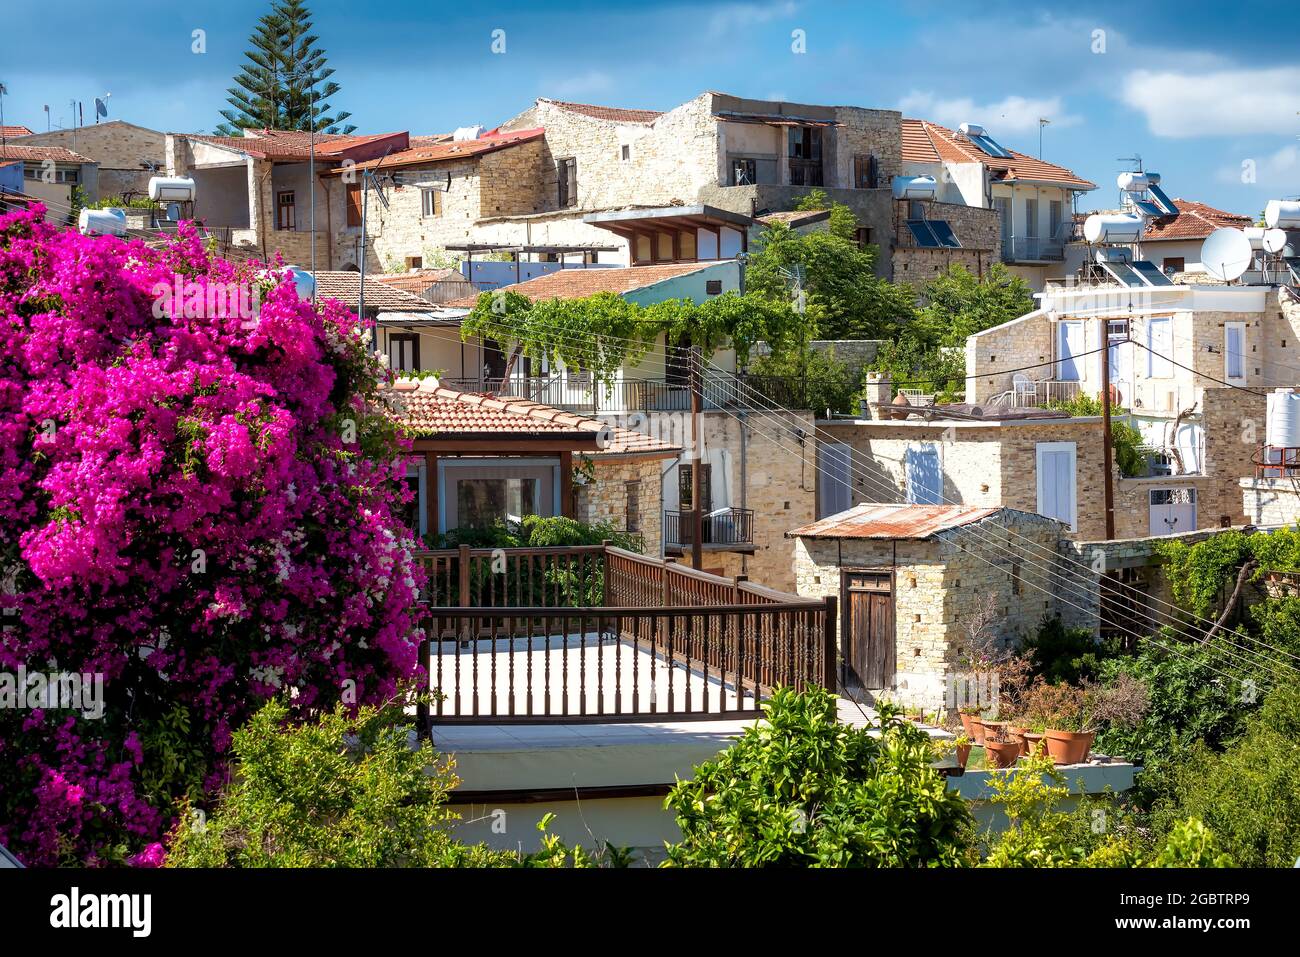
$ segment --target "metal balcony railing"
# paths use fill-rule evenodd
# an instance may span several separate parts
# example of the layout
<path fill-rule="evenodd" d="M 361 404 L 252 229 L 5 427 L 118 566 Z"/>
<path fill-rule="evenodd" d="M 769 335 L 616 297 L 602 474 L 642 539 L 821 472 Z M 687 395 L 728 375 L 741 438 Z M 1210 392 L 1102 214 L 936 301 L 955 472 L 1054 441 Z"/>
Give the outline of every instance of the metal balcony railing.
<path fill-rule="evenodd" d="M 624 412 L 689 411 L 692 405 L 688 382 L 646 379 L 624 379 L 609 383 L 594 382 L 590 377 L 557 374 L 537 377 L 485 378 L 441 378 L 439 383 L 449 388 L 475 392 L 489 392 L 503 397 L 528 399 L 544 405 L 580 413 Z M 807 408 L 806 381 L 797 378 L 749 375 L 716 374 L 704 377 L 701 388 L 704 409 L 719 409 L 756 404 L 760 395 L 767 405 L 795 409 Z"/>
<path fill-rule="evenodd" d="M 702 516 L 701 523 L 702 546 L 727 546 L 753 545 L 753 509 L 729 508 L 720 509 Z M 664 515 L 664 541 L 667 548 L 689 548 L 693 543 L 694 511 L 665 510 Z"/>

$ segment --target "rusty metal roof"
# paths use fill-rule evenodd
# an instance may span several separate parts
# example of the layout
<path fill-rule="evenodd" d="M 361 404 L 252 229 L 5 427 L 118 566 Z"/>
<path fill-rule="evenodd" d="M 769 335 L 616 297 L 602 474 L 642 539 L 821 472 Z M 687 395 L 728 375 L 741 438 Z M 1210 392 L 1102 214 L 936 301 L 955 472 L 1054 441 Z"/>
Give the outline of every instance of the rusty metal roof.
<path fill-rule="evenodd" d="M 901 539 L 916 540 L 927 539 L 949 529 L 976 523 L 1000 511 L 996 508 L 952 505 L 884 504 L 866 503 L 787 532 L 787 537 L 834 539 Z"/>

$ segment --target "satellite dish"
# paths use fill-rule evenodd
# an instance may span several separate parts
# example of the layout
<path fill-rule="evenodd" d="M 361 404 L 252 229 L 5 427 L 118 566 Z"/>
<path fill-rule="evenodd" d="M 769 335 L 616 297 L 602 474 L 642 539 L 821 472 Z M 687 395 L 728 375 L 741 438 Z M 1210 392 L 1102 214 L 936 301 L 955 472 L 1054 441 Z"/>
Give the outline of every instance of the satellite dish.
<path fill-rule="evenodd" d="M 1287 244 L 1287 235 L 1285 231 L 1281 229 L 1266 229 L 1263 236 L 1262 243 L 1264 251 L 1271 254 L 1277 254 L 1283 252 Z"/>
<path fill-rule="evenodd" d="M 1203 267 L 1208 274 L 1223 281 L 1231 281 L 1240 277 L 1252 264 L 1254 252 L 1250 241 L 1241 230 L 1230 228 L 1218 228 L 1202 244 L 1200 259 Z"/>

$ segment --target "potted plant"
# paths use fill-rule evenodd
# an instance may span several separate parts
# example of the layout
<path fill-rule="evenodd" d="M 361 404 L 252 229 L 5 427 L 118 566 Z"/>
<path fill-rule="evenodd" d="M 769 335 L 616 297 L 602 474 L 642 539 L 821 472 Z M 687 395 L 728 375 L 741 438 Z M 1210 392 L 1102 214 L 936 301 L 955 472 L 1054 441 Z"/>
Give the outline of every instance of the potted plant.
<path fill-rule="evenodd" d="M 979 740 L 975 727 L 980 715 L 980 708 L 971 706 L 973 707 L 962 707 L 958 712 L 963 732 L 975 740 Z"/>
<path fill-rule="evenodd" d="M 954 740 L 953 745 L 956 758 L 961 767 L 965 769 L 967 766 L 972 748 L 972 744 L 971 739 L 964 733 L 958 735 Z"/>
<path fill-rule="evenodd" d="M 1001 769 L 1013 767 L 1016 763 L 1020 756 L 1021 744 L 1004 731 L 1000 729 L 985 736 L 984 745 L 987 760 L 991 767 Z"/>

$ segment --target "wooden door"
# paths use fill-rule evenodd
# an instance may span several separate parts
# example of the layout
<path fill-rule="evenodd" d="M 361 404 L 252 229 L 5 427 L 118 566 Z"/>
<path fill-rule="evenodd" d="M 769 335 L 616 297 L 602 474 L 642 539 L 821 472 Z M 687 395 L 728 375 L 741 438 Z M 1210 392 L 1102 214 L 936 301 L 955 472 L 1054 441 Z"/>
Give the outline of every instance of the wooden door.
<path fill-rule="evenodd" d="M 892 591 L 892 573 L 888 570 L 876 571 L 842 571 L 845 614 L 842 630 L 845 640 L 844 654 L 851 672 L 850 679 L 866 689 L 886 689 L 894 686 L 896 665 L 894 617 L 894 601 Z"/>

